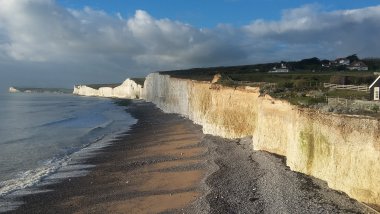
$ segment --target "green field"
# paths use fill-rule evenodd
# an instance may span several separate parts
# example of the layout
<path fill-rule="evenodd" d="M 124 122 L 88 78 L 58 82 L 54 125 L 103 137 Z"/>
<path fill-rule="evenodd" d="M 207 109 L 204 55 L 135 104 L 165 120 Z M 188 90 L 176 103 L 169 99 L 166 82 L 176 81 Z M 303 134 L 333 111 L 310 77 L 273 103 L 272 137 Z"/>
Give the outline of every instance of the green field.
<path fill-rule="evenodd" d="M 229 69 L 223 70 L 219 68 L 214 70 L 209 68 L 205 69 L 195 69 L 175 71 L 160 72 L 163 74 L 167 74 L 173 77 L 205 81 L 211 81 L 214 75 L 218 73 L 222 75 L 221 84 L 232 85 L 236 82 L 242 81 L 245 82 L 260 82 L 275 83 L 279 85 L 279 87 L 296 88 L 308 88 L 317 86 L 323 83 L 345 84 L 346 85 L 350 84 L 355 85 L 369 85 L 377 77 L 371 72 L 358 71 L 322 72 L 310 72 L 306 71 L 302 72 L 277 73 L 259 72 L 245 72 L 241 70 L 231 70 Z"/>
<path fill-rule="evenodd" d="M 354 85 L 369 84 L 375 79 L 373 72 L 380 71 L 380 58 L 373 58 L 359 59 L 356 54 L 346 57 L 352 62 L 360 60 L 368 66 L 369 71 L 349 71 L 348 68 L 342 65 L 332 64 L 332 62 L 328 60 L 321 60 L 315 57 L 304 59 L 297 61 L 284 61 L 272 63 L 232 66 L 228 66 L 201 68 L 195 68 L 182 70 L 166 71 L 161 71 L 160 73 L 169 75 L 173 77 L 205 81 L 211 81 L 215 74 L 221 74 L 223 78 L 222 79 L 221 84 L 234 85 L 233 81 L 262 82 L 275 83 L 289 87 L 290 86 L 301 87 L 311 87 L 311 85 L 321 83 L 350 84 Z M 290 72 L 288 73 L 267 73 L 275 67 L 279 67 L 281 65 L 285 65 Z M 322 66 L 328 63 L 330 67 Z"/>
<path fill-rule="evenodd" d="M 136 83 L 142 86 L 144 86 L 145 78 L 132 78 L 130 79 L 136 82 Z"/>
<path fill-rule="evenodd" d="M 98 89 L 102 87 L 107 87 L 114 88 L 121 85 L 121 83 L 111 83 L 109 84 L 89 84 L 85 85 L 87 86 L 94 89 Z"/>
<path fill-rule="evenodd" d="M 123 83 L 111 83 L 107 84 L 85 84 L 85 85 L 94 89 L 98 89 L 102 87 L 109 87 L 114 88 L 121 85 Z M 144 84 L 145 78 L 130 78 L 130 79 L 143 86 Z"/>
<path fill-rule="evenodd" d="M 262 72 L 263 68 L 269 68 L 274 64 L 267 64 L 259 65 L 235 66 L 227 67 L 203 68 L 199 68 L 184 70 L 169 71 L 159 72 L 165 74 L 178 78 L 190 79 L 204 81 L 211 81 L 215 74 L 221 74 L 222 78 L 217 83 L 227 86 L 234 87 L 247 85 L 251 86 L 257 83 L 260 87 L 261 94 L 269 94 L 274 97 L 287 100 L 295 105 L 308 106 L 326 102 L 326 97 L 337 97 L 351 99 L 357 99 L 368 100 L 369 96 L 368 92 L 355 91 L 351 90 L 333 90 L 323 87 L 323 83 L 328 83 L 344 85 L 369 85 L 377 78 L 372 71 L 314 71 L 305 70 L 291 71 L 287 73 L 274 73 Z M 264 82 L 274 84 L 259 84 Z"/>

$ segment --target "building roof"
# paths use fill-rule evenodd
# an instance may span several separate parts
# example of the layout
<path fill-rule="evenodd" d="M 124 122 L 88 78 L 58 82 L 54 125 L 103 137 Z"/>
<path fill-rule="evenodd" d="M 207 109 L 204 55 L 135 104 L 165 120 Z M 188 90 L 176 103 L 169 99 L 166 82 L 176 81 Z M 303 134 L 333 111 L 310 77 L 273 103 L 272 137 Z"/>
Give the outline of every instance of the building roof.
<path fill-rule="evenodd" d="M 351 66 L 349 67 L 368 67 L 364 62 L 360 61 L 355 61 L 349 65 Z"/>

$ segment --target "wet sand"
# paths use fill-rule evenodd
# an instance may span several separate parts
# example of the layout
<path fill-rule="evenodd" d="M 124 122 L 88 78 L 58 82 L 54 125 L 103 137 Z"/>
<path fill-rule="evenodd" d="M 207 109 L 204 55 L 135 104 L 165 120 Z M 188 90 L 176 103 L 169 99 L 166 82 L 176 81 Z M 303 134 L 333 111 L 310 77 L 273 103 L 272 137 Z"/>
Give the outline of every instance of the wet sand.
<path fill-rule="evenodd" d="M 88 160 L 85 164 L 96 164 L 95 168 L 86 176 L 67 179 L 60 183 L 46 186 L 45 188 L 54 191 L 22 197 L 24 204 L 13 213 L 143 213 L 180 212 L 191 204 L 205 195 L 206 189 L 204 183 L 208 172 L 206 154 L 208 150 L 201 142 L 203 135 L 200 126 L 196 126 L 190 121 L 173 114 L 165 114 L 148 103 L 138 102 L 130 106 L 129 112 L 139 120 L 125 135 L 118 139 L 110 146 L 103 149 L 99 155 Z"/>

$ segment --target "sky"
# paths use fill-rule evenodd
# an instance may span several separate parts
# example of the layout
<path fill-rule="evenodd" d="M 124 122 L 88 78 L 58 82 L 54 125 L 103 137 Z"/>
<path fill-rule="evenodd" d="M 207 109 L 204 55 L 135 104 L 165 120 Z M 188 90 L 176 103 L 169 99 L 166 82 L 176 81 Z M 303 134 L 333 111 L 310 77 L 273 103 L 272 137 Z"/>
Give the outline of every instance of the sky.
<path fill-rule="evenodd" d="M 332 59 L 357 53 L 361 57 L 380 57 L 380 0 L 326 0 L 320 1 L 296 0 L 118 0 L 0 0 L 0 90 L 12 86 L 61 87 L 71 87 L 75 84 L 90 83 L 109 83 L 120 82 L 129 77 L 142 77 L 154 71 L 200 67 L 250 64 L 318 57 L 322 59 Z"/>

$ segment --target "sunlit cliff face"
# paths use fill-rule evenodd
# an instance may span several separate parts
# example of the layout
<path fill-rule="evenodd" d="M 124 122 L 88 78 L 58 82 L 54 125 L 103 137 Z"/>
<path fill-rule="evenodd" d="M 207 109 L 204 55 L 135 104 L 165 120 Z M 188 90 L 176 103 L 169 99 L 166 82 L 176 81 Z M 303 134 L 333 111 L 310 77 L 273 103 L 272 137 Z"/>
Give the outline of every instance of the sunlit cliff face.
<path fill-rule="evenodd" d="M 154 103 L 165 112 L 178 113 L 188 117 L 196 123 L 202 125 L 204 133 L 229 138 L 235 138 L 247 136 L 252 136 L 253 148 L 257 150 L 263 150 L 286 156 L 288 166 L 293 170 L 308 174 L 327 181 L 330 187 L 343 191 L 352 197 L 364 202 L 380 205 L 380 189 L 380 167 L 377 163 L 380 159 L 380 135 L 376 134 L 380 126 L 380 122 L 374 119 L 322 113 L 309 109 L 301 109 L 291 105 L 287 101 L 276 100 L 268 96 L 259 97 L 259 92 L 257 88 L 230 88 L 212 85 L 208 83 L 173 78 L 155 73 L 147 76 L 144 87 L 144 99 Z"/>
<path fill-rule="evenodd" d="M 100 87 L 99 89 L 95 89 L 85 85 L 82 85 L 74 86 L 74 90 L 73 93 L 78 95 L 87 96 L 98 96 L 103 97 L 120 98 L 137 99 L 141 98 L 142 90 L 142 86 L 133 81 L 134 80 L 126 79 L 121 85 L 114 88 L 108 87 Z"/>

